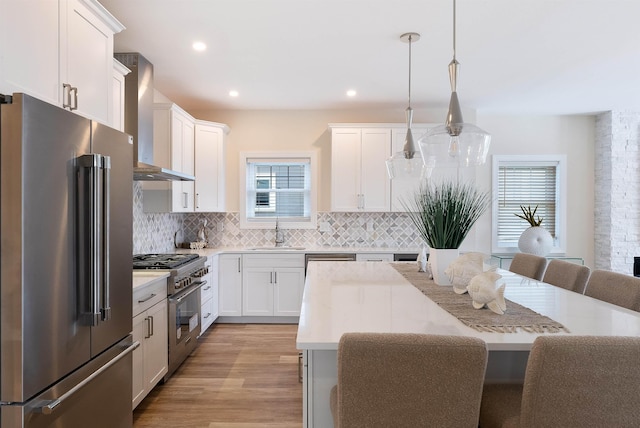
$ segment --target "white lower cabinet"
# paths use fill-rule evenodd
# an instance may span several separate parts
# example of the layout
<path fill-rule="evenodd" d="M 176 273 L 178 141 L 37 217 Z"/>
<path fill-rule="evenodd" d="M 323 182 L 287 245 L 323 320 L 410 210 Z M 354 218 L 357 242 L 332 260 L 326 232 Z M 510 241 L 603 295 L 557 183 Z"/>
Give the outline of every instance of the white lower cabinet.
<path fill-rule="evenodd" d="M 304 254 L 245 254 L 243 258 L 242 287 L 242 316 L 299 316 L 304 286 Z"/>
<path fill-rule="evenodd" d="M 166 294 L 166 278 L 162 278 L 148 285 L 135 290 L 133 294 L 133 339 L 141 344 L 133 353 L 133 364 L 132 377 L 133 381 L 132 408 L 134 409 L 163 377 L 168 371 L 168 312 Z"/>
<path fill-rule="evenodd" d="M 242 254 L 220 254 L 218 261 L 218 280 L 219 312 L 219 316 L 242 316 Z"/>
<path fill-rule="evenodd" d="M 207 263 L 210 271 L 201 279 L 206 282 L 201 288 L 201 310 L 200 314 L 201 318 L 201 335 L 214 323 L 218 316 L 218 276 L 215 271 L 215 256 L 209 256 Z"/>

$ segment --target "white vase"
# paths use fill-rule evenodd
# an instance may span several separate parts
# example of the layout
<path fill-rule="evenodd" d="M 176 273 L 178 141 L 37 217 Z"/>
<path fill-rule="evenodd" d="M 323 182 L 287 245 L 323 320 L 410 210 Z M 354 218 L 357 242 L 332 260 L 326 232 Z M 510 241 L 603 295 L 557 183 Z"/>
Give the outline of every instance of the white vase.
<path fill-rule="evenodd" d="M 459 257 L 459 249 L 437 249 L 429 248 L 429 262 L 433 276 L 434 282 L 438 285 L 446 286 L 449 285 L 453 285 L 450 279 L 444 272 L 447 267 L 455 260 Z"/>
<path fill-rule="evenodd" d="M 525 230 L 521 235 L 518 242 L 518 248 L 524 253 L 533 254 L 539 256 L 546 256 L 551 250 L 553 246 L 553 238 L 549 232 L 544 228 L 540 226 L 532 226 Z"/>

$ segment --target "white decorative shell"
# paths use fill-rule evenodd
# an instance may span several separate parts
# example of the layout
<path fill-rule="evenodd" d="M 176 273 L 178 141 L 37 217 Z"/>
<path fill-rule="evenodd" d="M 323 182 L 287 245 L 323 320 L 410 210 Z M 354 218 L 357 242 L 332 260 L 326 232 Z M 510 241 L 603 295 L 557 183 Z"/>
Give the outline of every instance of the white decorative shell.
<path fill-rule="evenodd" d="M 494 312 L 501 315 L 506 309 L 506 303 L 504 297 L 505 284 L 503 283 L 498 289 L 495 282 L 503 277 L 492 270 L 478 275 L 471 279 L 467 289 L 472 299 L 473 308 L 480 309 L 486 306 Z"/>
<path fill-rule="evenodd" d="M 449 278 L 453 286 L 453 290 L 458 294 L 463 294 L 467 292 L 467 286 L 473 277 L 483 272 L 483 268 L 484 254 L 475 252 L 471 253 L 467 253 L 462 255 L 455 260 L 445 269 L 445 273 Z"/>

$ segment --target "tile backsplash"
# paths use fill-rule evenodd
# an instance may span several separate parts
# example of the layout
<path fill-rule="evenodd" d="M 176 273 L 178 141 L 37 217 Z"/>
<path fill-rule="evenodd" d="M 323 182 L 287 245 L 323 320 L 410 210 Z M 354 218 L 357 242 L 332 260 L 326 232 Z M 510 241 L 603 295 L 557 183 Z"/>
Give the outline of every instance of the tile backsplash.
<path fill-rule="evenodd" d="M 275 234 L 274 229 L 240 229 L 239 224 L 239 213 L 200 213 L 172 214 L 144 213 L 142 207 L 142 185 L 138 182 L 134 182 L 133 239 L 134 253 L 171 252 L 174 248 L 174 235 L 178 232 L 178 239 L 184 242 L 196 241 L 198 233 L 206 220 L 205 234 L 210 247 L 237 247 L 270 246 L 274 244 Z M 401 248 L 417 249 L 422 246 L 422 241 L 408 216 L 403 213 L 350 213 L 322 212 L 317 214 L 317 223 L 325 227 L 314 229 L 284 229 L 285 245 L 311 247 L 350 247 Z"/>

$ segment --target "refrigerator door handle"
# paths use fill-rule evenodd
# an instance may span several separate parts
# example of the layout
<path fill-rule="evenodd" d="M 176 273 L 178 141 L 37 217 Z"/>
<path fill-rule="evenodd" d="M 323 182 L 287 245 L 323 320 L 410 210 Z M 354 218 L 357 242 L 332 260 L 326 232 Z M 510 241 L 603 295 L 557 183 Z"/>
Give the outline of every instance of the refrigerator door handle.
<path fill-rule="evenodd" d="M 48 402 L 49 403 L 40 407 L 35 411 L 48 415 L 55 411 L 56 407 L 58 406 L 73 395 L 79 390 L 97 377 L 141 345 L 137 340 L 114 358 L 98 369 L 86 378 L 55 400 Z"/>
<path fill-rule="evenodd" d="M 101 216 L 104 227 L 102 228 L 104 235 L 102 241 L 101 261 L 103 278 L 102 279 L 102 298 L 103 306 L 101 309 L 102 320 L 107 321 L 111 319 L 110 294 L 110 268 L 109 264 L 110 256 L 110 227 L 111 223 L 110 214 L 110 181 L 111 161 L 109 156 L 102 156 L 102 171 L 103 175 L 102 186 L 102 211 Z"/>
<path fill-rule="evenodd" d="M 87 210 L 88 216 L 83 216 L 85 219 L 81 234 L 81 240 L 87 249 L 81 249 L 81 253 L 87 251 L 89 256 L 83 264 L 84 268 L 89 270 L 87 279 L 90 284 L 90 325 L 97 326 L 103 317 L 101 301 L 103 297 L 101 292 L 102 266 L 102 259 L 103 241 L 101 231 L 101 215 L 103 202 L 101 189 L 102 185 L 102 175 L 99 171 L 103 165 L 103 156 L 98 154 L 87 154 L 78 157 L 78 166 L 86 170 L 87 180 L 82 182 L 87 184 L 83 192 L 80 192 L 80 197 L 87 199 L 80 201 L 80 210 Z"/>

